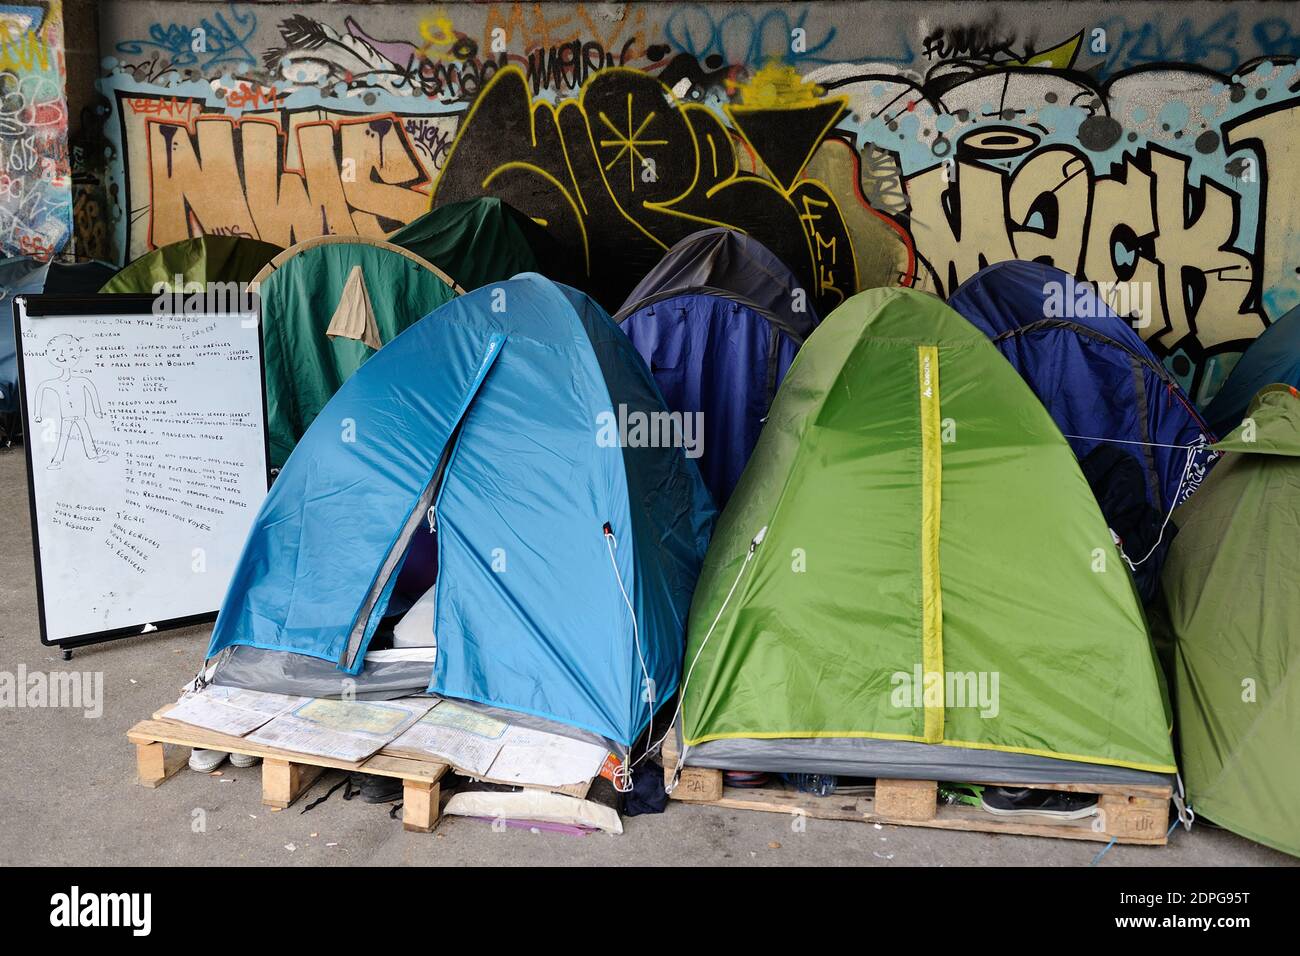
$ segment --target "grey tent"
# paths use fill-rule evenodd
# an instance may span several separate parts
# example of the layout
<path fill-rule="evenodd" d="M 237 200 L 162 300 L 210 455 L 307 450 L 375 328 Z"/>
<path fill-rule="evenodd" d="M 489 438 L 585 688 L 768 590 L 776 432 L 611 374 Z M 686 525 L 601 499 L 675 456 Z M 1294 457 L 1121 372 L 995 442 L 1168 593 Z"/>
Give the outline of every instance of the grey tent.
<path fill-rule="evenodd" d="M 800 285 L 791 269 L 757 240 L 732 229 L 717 227 L 693 233 L 675 244 L 631 292 L 615 318 L 620 324 L 634 314 L 657 302 L 692 293 L 719 295 L 740 303 L 762 315 L 771 325 L 801 345 L 818 321 L 809 295 Z"/>

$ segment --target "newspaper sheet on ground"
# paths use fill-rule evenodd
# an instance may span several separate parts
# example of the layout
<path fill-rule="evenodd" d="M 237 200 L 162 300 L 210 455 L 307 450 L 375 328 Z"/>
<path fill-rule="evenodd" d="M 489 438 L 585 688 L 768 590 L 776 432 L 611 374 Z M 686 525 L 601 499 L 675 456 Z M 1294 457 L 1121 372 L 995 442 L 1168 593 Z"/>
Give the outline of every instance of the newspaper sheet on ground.
<path fill-rule="evenodd" d="M 391 701 L 354 701 L 311 699 L 289 711 L 278 716 L 249 736 L 248 740 L 267 746 L 355 763 L 369 757 L 399 736 L 428 712 L 435 702 L 432 698 L 405 698 Z"/>
<path fill-rule="evenodd" d="M 306 702 L 307 698 L 210 685 L 198 692 L 186 692 L 166 714 L 167 718 L 228 735 L 241 737 L 262 726 L 281 714 Z"/>
<path fill-rule="evenodd" d="M 558 787 L 590 780 L 599 772 L 607 754 L 606 747 L 558 735 L 511 725 L 505 733 L 500 750 L 485 776 L 494 781 L 524 785 Z"/>
<path fill-rule="evenodd" d="M 484 776 L 501 749 L 509 724 L 450 701 L 441 701 L 386 748 L 393 752 L 417 752 L 439 758 L 463 772 L 478 777 Z"/>

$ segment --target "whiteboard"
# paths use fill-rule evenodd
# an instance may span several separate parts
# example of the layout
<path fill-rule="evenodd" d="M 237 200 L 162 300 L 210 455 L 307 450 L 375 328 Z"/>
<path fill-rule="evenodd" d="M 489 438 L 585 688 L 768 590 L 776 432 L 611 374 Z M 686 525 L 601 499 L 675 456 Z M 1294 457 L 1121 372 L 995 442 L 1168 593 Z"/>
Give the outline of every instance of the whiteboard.
<path fill-rule="evenodd" d="M 15 315 L 42 642 L 69 646 L 194 622 L 217 612 L 248 533 L 268 489 L 268 461 L 260 331 L 257 313 L 153 314 L 154 296 L 103 295 L 86 297 L 32 296 L 15 298 Z"/>

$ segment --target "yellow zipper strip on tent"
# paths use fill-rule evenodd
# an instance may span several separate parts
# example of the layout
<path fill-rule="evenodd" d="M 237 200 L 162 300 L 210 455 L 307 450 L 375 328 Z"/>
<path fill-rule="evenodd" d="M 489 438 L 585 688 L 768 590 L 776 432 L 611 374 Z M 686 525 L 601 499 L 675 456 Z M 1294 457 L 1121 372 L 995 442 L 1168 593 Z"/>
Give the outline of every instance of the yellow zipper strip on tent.
<path fill-rule="evenodd" d="M 924 742 L 939 743 L 944 739 L 944 695 L 942 629 L 942 603 L 939 558 L 940 536 L 941 474 L 939 371 L 938 350 L 936 346 L 918 346 L 921 447 L 921 493 L 922 658 L 924 714 Z"/>

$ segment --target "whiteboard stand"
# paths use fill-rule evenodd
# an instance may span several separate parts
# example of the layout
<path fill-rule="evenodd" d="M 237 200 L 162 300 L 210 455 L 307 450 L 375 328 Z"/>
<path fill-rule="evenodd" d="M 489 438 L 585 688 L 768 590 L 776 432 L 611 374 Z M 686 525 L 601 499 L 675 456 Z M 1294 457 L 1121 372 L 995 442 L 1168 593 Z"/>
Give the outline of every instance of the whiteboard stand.
<path fill-rule="evenodd" d="M 270 485 L 269 455 L 260 313 L 235 296 L 218 310 L 206 311 L 203 300 L 158 306 L 157 296 L 123 295 L 16 296 L 14 316 L 41 643 L 61 648 L 66 661 L 75 647 L 214 621 L 246 538 Z"/>

